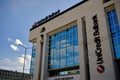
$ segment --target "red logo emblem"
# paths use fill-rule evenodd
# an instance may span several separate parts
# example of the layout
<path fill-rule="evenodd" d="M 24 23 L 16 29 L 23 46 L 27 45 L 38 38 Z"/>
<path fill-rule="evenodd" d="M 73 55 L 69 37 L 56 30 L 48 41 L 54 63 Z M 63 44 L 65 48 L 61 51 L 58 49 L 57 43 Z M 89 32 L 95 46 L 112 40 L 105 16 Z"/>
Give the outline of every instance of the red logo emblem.
<path fill-rule="evenodd" d="M 99 73 L 103 73 L 105 70 L 104 66 L 103 65 L 99 65 L 97 68 L 97 70 Z"/>

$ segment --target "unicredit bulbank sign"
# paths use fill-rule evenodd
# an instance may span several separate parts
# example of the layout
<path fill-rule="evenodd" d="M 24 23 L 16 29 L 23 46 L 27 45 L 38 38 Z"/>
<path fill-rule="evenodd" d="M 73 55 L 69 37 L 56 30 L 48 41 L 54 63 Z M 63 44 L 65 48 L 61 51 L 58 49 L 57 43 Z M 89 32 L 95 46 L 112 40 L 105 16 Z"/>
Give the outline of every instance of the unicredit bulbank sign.
<path fill-rule="evenodd" d="M 102 46 L 101 42 L 101 38 L 100 35 L 98 22 L 97 15 L 95 15 L 92 17 L 94 26 L 93 27 L 94 33 L 93 31 L 94 41 L 96 45 L 95 52 L 95 54 L 97 58 L 96 62 L 97 66 L 96 70 L 100 73 L 103 73 L 105 70 L 105 68 L 103 64 L 104 61 L 103 58 L 101 44 Z"/>

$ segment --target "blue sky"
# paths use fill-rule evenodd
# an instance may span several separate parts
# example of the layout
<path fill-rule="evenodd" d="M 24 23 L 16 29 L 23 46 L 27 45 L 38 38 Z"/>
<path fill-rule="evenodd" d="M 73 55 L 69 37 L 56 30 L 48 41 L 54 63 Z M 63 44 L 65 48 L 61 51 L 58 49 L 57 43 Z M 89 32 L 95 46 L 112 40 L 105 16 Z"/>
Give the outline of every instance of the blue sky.
<path fill-rule="evenodd" d="M 21 72 L 22 70 L 23 61 L 24 53 L 24 48 L 20 47 L 21 46 L 16 45 L 16 39 L 21 41 L 22 43 L 23 44 L 31 48 L 32 44 L 28 42 L 29 36 L 29 30 L 33 24 L 34 22 L 38 21 L 46 16 L 47 16 L 53 12 L 57 11 L 59 8 L 62 11 L 81 1 L 81 0 L 46 0 L 0 0 L 0 46 L 0 69 L 4 69 L 16 71 Z M 29 48 L 27 51 L 26 67 L 25 70 L 28 74 L 30 65 L 31 50 Z"/>

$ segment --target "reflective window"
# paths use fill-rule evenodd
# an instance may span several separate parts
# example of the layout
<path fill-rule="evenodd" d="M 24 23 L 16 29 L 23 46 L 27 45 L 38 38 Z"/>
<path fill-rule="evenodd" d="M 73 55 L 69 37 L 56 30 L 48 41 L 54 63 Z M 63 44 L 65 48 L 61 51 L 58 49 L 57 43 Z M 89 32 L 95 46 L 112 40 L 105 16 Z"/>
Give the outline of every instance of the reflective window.
<path fill-rule="evenodd" d="M 30 71 L 30 73 L 34 73 L 34 67 L 35 61 L 36 49 L 36 43 L 33 43 L 32 51 L 32 55 L 31 58 L 32 56 L 31 60 Z"/>
<path fill-rule="evenodd" d="M 114 49 L 116 58 L 120 58 L 120 28 L 117 16 L 116 11 L 117 10 L 114 10 L 110 11 L 107 13 L 110 27 L 111 35 Z"/>
<path fill-rule="evenodd" d="M 67 29 L 57 33 L 49 37 L 49 49 L 48 64 L 49 65 L 48 68 L 50 69 L 54 69 L 65 68 L 69 67 L 78 66 L 79 64 L 79 60 L 78 45 L 78 30 L 77 25 L 75 26 L 73 26 Z M 60 74 L 67 74 L 65 73 L 64 72 Z"/>

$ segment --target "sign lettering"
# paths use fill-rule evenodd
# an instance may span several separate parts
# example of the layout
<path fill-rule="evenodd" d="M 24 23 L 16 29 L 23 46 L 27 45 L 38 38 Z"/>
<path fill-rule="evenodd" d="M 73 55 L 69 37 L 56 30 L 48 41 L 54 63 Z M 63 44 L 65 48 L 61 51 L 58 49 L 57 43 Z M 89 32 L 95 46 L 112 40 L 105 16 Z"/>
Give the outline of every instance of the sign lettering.
<path fill-rule="evenodd" d="M 101 42 L 100 35 L 98 22 L 97 15 L 96 15 L 92 17 L 94 26 L 93 25 L 94 33 L 93 31 L 94 40 L 95 44 L 96 42 L 96 48 L 95 53 L 97 58 L 96 62 L 97 60 L 97 66 L 98 64 L 97 70 L 99 73 L 103 73 L 105 69 L 103 65 L 103 61 L 104 63 L 103 58 L 101 44 Z"/>
<path fill-rule="evenodd" d="M 59 10 L 55 12 L 54 12 L 51 14 L 47 16 L 39 21 L 34 23 L 32 27 L 36 27 L 51 19 L 60 13 L 60 10 Z"/>

